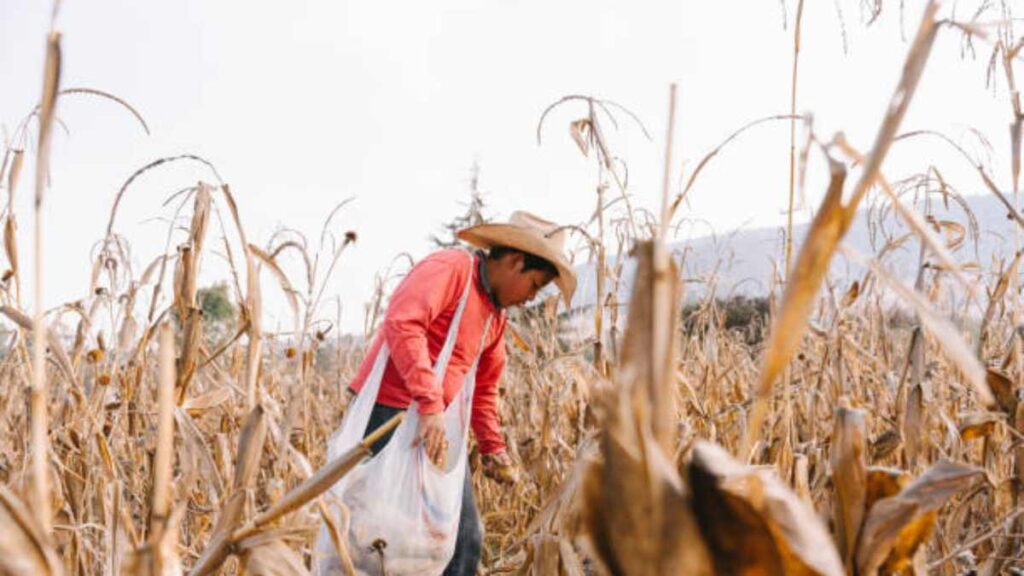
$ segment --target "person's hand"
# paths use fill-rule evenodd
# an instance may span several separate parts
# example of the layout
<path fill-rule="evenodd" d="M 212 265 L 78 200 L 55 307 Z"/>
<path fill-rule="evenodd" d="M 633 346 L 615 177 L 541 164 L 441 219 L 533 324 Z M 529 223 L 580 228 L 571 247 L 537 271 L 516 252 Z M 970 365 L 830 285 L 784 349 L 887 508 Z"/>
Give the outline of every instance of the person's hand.
<path fill-rule="evenodd" d="M 444 468 L 448 445 L 445 423 L 443 413 L 420 415 L 416 440 L 413 445 L 422 444 L 429 459 L 440 468 Z"/>
<path fill-rule="evenodd" d="M 497 482 L 504 484 L 513 484 L 517 482 L 519 478 L 519 472 L 511 457 L 504 451 L 492 454 L 486 454 L 482 455 L 483 472 L 485 476 Z"/>

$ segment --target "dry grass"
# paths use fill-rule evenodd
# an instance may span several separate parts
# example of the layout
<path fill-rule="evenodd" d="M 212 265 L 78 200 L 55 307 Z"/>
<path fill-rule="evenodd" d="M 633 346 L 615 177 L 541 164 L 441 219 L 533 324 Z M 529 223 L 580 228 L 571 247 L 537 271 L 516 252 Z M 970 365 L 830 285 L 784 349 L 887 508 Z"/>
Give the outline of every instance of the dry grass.
<path fill-rule="evenodd" d="M 704 157 L 673 194 L 672 145 L 668 141 L 662 202 L 657 215 L 631 204 L 626 170 L 603 126 L 634 115 L 614 102 L 583 96 L 566 96 L 542 115 L 582 104 L 584 113 L 568 124 L 571 138 L 597 169 L 596 210 L 571 230 L 597 272 L 598 299 L 592 315 L 593 339 L 576 338 L 557 309 L 557 296 L 513 314 L 501 409 L 510 449 L 522 468 L 521 482 L 509 490 L 473 474 L 486 531 L 484 561 L 486 573 L 571 574 L 831 574 L 996 573 L 1023 566 L 1024 408 L 1019 393 L 1024 372 L 1018 274 L 1021 252 L 985 271 L 959 265 L 959 252 L 977 226 L 968 212 L 961 223 L 933 211 L 930 198 L 963 202 L 935 166 L 892 185 L 881 171 L 887 150 L 931 132 L 897 133 L 935 40 L 944 26 L 976 37 L 977 25 L 939 21 L 930 2 L 904 64 L 904 75 L 870 150 L 862 156 L 839 135 L 824 144 L 808 126 L 806 146 L 796 155 L 795 110 L 800 17 L 796 23 L 790 113 L 747 124 Z M 315 532 L 325 517 L 324 491 L 364 456 L 372 438 L 335 462 L 325 462 L 326 441 L 348 403 L 343 384 L 357 367 L 363 348 L 323 318 L 324 288 L 356 234 L 335 238 L 329 232 L 344 203 L 329 214 L 315 246 L 297 231 L 281 231 L 261 247 L 247 237 L 235 198 L 208 161 L 191 155 L 160 159 L 135 172 L 117 194 L 85 299 L 44 312 L 41 251 L 34 254 L 34 315 L 23 304 L 24 253 L 16 245 L 14 199 L 24 161 L 29 123 L 38 122 L 35 234 L 45 239 L 40 208 L 46 191 L 48 143 L 60 99 L 80 94 L 111 99 L 148 126 L 133 106 L 102 91 L 60 88 L 60 36 L 52 34 L 41 101 L 5 146 L 0 176 L 9 193 L 4 225 L 5 274 L 0 285 L 0 311 L 12 329 L 0 365 L 0 532 L 0 574 L 143 574 L 209 573 L 300 574 L 307 572 Z M 773 326 L 727 330 L 712 273 L 685 325 L 678 322 L 689 278 L 668 251 L 672 219 L 703 168 L 744 130 L 769 120 L 791 121 L 789 204 L 814 151 L 828 163 L 832 180 L 791 269 L 788 239 L 782 259 L 788 282 L 772 281 Z M 176 206 L 164 253 L 137 275 L 114 225 L 120 201 L 140 174 L 185 159 L 209 168 L 218 182 L 193 184 L 167 200 Z M 199 308 L 197 278 L 213 242 L 227 255 L 238 315 L 231 332 L 215 334 Z M 873 229 L 904 229 L 870 257 L 842 248 L 843 235 L 866 197 Z M 264 270 L 286 297 L 294 327 L 282 335 L 261 326 Z M 895 247 L 917 242 L 920 256 L 915 285 L 906 285 L 885 267 Z M 631 250 L 638 264 L 624 335 L 618 332 L 624 256 Z M 1018 162 L 1012 165 L 1014 201 L 1001 194 L 989 169 L 958 148 L 1019 223 Z M 1001 29 L 994 53 L 1012 87 L 1019 43 Z M 367 310 L 367 334 L 378 322 L 397 271 L 387 269 Z M 839 250 L 861 263 L 862 277 L 844 282 L 828 269 Z M 1015 92 L 1012 150 L 1019 155 L 1021 115 Z M 905 202 L 910 189 L 922 191 L 925 202 Z M 338 547 L 344 526 L 328 526 Z M 872 20 L 882 11 L 878 1 L 869 6 Z"/>

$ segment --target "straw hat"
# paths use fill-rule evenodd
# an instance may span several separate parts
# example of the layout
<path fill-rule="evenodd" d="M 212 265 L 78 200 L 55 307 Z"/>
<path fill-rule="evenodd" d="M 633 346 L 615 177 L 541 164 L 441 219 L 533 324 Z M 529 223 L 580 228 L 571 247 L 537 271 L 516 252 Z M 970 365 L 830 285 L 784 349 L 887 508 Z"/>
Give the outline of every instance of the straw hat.
<path fill-rule="evenodd" d="M 488 250 L 495 246 L 504 246 L 522 251 L 544 259 L 552 263 L 558 271 L 558 276 L 553 280 L 561 292 L 568 308 L 576 286 L 576 275 L 564 254 L 565 230 L 560 228 L 554 223 L 527 212 L 517 211 L 512 214 L 508 223 L 487 223 L 460 230 L 456 235 L 461 239 L 475 246 Z"/>

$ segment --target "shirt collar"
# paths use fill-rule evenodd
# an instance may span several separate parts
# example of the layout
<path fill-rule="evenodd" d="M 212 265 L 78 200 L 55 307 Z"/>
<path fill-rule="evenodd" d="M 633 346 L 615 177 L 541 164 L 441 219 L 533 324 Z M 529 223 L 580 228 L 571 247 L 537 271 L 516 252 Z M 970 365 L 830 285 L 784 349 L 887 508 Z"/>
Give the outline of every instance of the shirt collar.
<path fill-rule="evenodd" d="M 477 251 L 478 261 L 478 274 L 482 288 L 496 309 L 500 310 L 503 308 L 499 303 L 488 278 L 486 264 L 487 260 L 486 255 L 481 251 Z"/>

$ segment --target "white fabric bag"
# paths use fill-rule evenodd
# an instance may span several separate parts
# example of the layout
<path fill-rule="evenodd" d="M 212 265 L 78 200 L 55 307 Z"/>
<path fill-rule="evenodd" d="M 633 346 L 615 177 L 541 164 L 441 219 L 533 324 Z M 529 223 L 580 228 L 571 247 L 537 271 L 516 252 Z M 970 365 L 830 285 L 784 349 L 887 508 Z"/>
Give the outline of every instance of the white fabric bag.
<path fill-rule="evenodd" d="M 327 497 L 328 507 L 338 520 L 348 551 L 359 574 L 376 575 L 382 572 L 382 560 L 388 574 L 393 576 L 441 574 L 453 555 L 460 517 L 467 462 L 467 444 L 478 357 L 465 377 L 460 391 L 444 411 L 448 448 L 445 469 L 440 469 L 428 458 L 422 445 L 413 446 L 420 420 L 416 402 L 412 403 L 390 440 L 379 453 L 362 462 L 329 490 Z M 362 388 L 347 409 L 340 427 L 328 441 L 328 460 L 337 458 L 358 444 L 365 433 L 389 356 L 388 346 L 384 343 Z M 472 266 L 469 280 L 453 317 L 446 341 L 435 362 L 434 373 L 437 382 L 442 383 L 455 344 L 461 319 L 472 285 Z M 316 543 L 317 573 L 323 575 L 344 573 L 326 526 L 322 526 Z M 483 334 L 486 338 L 490 324 L 489 318 Z"/>

